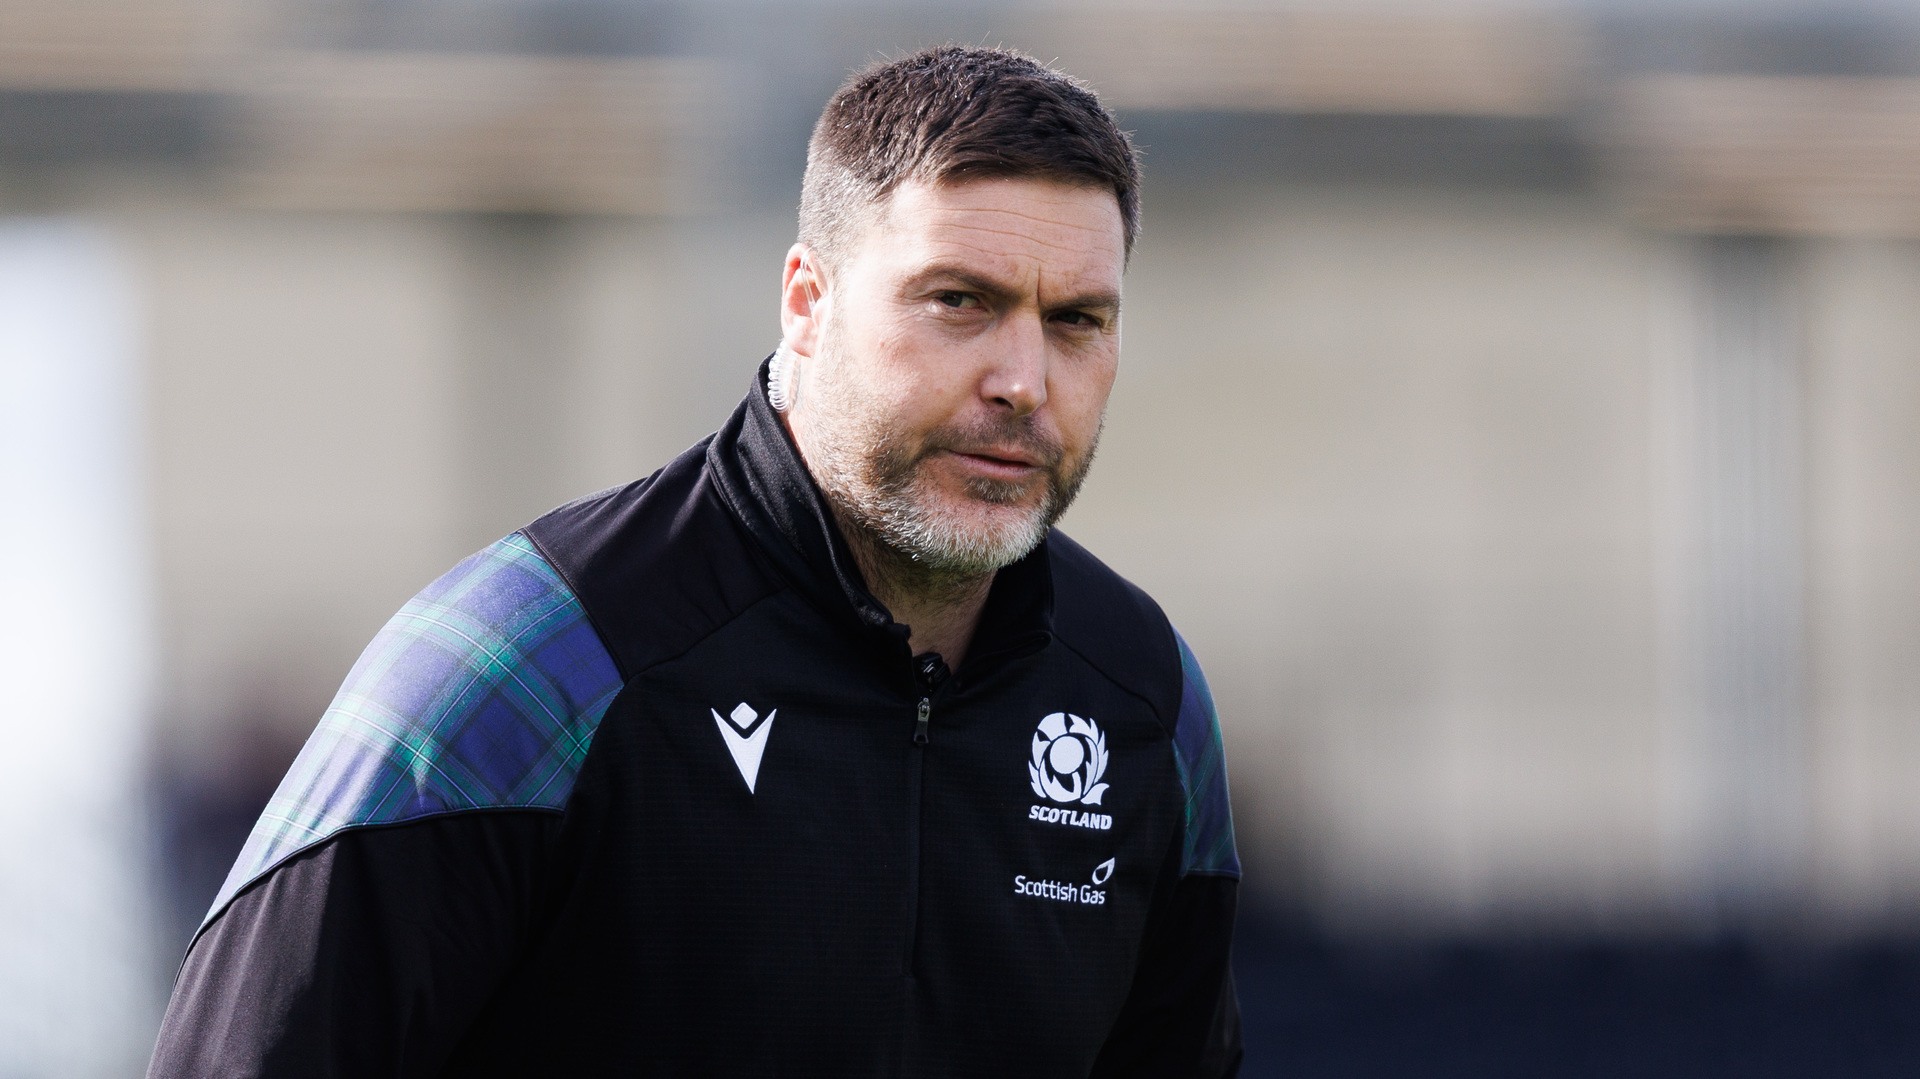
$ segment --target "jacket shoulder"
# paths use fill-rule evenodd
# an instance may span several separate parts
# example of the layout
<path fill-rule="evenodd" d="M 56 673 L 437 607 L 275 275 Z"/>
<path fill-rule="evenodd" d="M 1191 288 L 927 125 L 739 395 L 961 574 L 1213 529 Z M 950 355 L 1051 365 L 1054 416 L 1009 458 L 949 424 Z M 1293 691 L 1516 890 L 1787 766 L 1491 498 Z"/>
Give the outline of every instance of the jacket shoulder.
<path fill-rule="evenodd" d="M 402 823 L 465 810 L 564 808 L 602 716 L 622 685 L 612 659 L 570 588 L 527 538 L 517 532 L 467 558 L 404 605 L 370 642 L 275 792 L 209 912 L 209 921 L 242 889 L 291 857 L 349 829 Z"/>
<path fill-rule="evenodd" d="M 708 438 L 645 479 L 590 495 L 548 513 L 522 530 L 572 590 L 626 677 L 678 655 L 776 588 L 760 556 L 718 494 L 705 462 Z"/>
<path fill-rule="evenodd" d="M 1185 826 L 1181 871 L 1183 876 L 1197 873 L 1239 879 L 1241 869 L 1235 839 L 1229 793 L 1225 749 L 1216 706 L 1205 675 L 1184 638 L 1175 633 L 1183 676 L 1181 702 L 1173 740 L 1174 755 L 1183 793 Z"/>
<path fill-rule="evenodd" d="M 1079 544 L 1056 529 L 1047 541 L 1054 592 L 1053 628 L 1057 638 L 1119 686 L 1148 701 L 1170 735 L 1174 728 L 1180 703 L 1182 674 L 1175 634 L 1164 612 L 1148 594 L 1113 570 Z"/>

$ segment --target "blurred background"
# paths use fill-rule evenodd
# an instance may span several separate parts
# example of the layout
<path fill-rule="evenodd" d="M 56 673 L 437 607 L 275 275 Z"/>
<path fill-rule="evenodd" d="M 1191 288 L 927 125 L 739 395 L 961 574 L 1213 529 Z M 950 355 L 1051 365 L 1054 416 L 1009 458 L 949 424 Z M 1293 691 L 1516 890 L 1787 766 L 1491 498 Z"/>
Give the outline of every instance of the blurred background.
<path fill-rule="evenodd" d="M 1246 883 L 1238 965 L 1252 1076 L 1861 1076 L 1920 1072 L 1920 245 L 1920 11 L 1889 2 L 1279 3 L 740 0 L 0 0 L 0 877 L 0 1078 L 137 1075 L 181 952 L 261 805 L 359 650 L 392 611 L 456 560 L 561 501 L 647 473 L 720 423 L 777 337 L 776 294 L 812 118 L 844 75 L 874 58 L 948 40 L 1016 46 L 1090 81 L 1146 150 L 1145 228 L 1128 278 L 1124 360 L 1100 463 L 1065 527 L 1161 600 L 1207 665 L 1225 720 Z"/>

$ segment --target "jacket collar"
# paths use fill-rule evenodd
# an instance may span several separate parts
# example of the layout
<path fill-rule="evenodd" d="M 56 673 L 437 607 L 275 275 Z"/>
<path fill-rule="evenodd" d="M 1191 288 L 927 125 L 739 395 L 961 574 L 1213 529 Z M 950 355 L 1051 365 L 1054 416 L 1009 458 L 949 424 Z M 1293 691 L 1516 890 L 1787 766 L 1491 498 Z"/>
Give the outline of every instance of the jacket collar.
<path fill-rule="evenodd" d="M 822 494 L 810 475 L 788 431 L 765 398 L 769 358 L 760 367 L 745 398 L 707 446 L 708 467 L 726 504 L 783 575 L 831 616 L 847 618 L 870 633 L 896 638 L 905 649 L 908 632 L 870 592 Z M 1023 652 L 1051 632 L 1053 592 L 1046 540 L 1031 553 L 997 573 L 965 666 L 1008 652 Z"/>

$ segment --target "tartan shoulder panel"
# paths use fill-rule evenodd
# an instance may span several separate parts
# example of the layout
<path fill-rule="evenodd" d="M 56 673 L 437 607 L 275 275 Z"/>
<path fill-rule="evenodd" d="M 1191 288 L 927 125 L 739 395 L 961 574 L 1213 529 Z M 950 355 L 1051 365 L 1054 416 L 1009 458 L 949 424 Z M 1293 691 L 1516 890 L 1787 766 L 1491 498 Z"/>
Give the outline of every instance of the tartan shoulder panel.
<path fill-rule="evenodd" d="M 564 809 L 598 724 L 622 685 L 614 663 L 577 597 L 527 538 L 517 532 L 468 558 L 412 599 L 387 623 L 361 655 L 264 811 L 209 912 L 209 920 L 246 885 L 289 857 L 347 828 L 402 822 L 462 810 L 516 808 Z"/>
<path fill-rule="evenodd" d="M 1235 843 L 1228 788 L 1224 748 L 1216 709 L 1206 678 L 1185 640 L 1175 633 L 1183 675 L 1181 702 L 1175 727 L 1174 754 L 1185 800 L 1185 835 L 1181 875 L 1200 873 L 1238 877 L 1242 873 Z"/>

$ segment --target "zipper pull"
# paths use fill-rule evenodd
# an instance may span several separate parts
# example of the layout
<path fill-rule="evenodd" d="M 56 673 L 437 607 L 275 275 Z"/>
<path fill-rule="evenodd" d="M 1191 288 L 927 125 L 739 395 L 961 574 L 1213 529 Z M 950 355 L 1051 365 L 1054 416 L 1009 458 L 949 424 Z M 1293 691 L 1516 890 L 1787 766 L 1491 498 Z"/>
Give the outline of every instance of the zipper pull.
<path fill-rule="evenodd" d="M 916 676 L 923 690 L 931 691 L 939 688 L 949 677 L 950 671 L 943 659 L 938 653 L 928 652 L 914 657 L 916 668 Z"/>
<path fill-rule="evenodd" d="M 915 731 L 913 740 L 916 745 L 926 745 L 929 741 L 929 735 L 931 704 L 930 698 L 922 698 L 918 705 Z"/>

